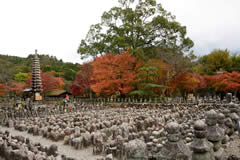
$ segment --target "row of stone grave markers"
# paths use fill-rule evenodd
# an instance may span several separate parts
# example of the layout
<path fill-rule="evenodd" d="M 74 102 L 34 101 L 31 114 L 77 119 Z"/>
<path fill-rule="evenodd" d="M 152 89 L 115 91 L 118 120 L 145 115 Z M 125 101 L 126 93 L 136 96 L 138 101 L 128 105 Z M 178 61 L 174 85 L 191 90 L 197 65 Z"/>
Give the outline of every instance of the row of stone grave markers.
<path fill-rule="evenodd" d="M 141 159 L 192 159 L 197 160 L 209 158 L 210 159 L 221 159 L 224 152 L 223 148 L 229 144 L 231 137 L 236 134 L 239 117 L 239 105 L 234 103 L 209 105 L 209 104 L 196 105 L 188 104 L 156 104 L 153 108 L 151 104 L 138 104 L 128 103 L 116 108 L 111 108 L 103 103 L 94 104 L 83 103 L 76 105 L 74 110 L 70 112 L 59 112 L 56 106 L 47 106 L 49 114 L 39 114 L 31 118 L 27 117 L 20 119 L 9 119 L 5 125 L 12 127 L 20 131 L 26 131 L 30 134 L 43 136 L 54 141 L 61 141 L 66 145 L 70 145 L 76 149 L 81 149 L 89 147 L 93 147 L 93 154 L 99 154 L 105 156 L 105 160 L 113 158 L 118 159 L 134 160 Z"/>
<path fill-rule="evenodd" d="M 69 103 L 65 105 L 53 105 L 55 104 L 48 105 L 44 105 L 36 104 L 20 106 L 6 105 L 0 105 L 0 123 L 7 122 L 8 119 L 27 118 L 27 117 L 38 116 L 51 115 L 69 112 L 73 112 L 78 111 L 84 109 L 102 109 L 110 107 L 115 105 L 110 105 L 106 103 L 102 102 L 94 103 L 78 103 L 74 102 L 76 103 Z M 162 107 L 166 106 L 167 107 L 183 105 L 188 106 L 200 106 L 209 105 L 222 106 L 233 103 L 232 102 L 228 103 L 202 103 L 198 104 L 186 103 L 182 104 L 166 103 L 158 103 L 154 104 L 146 103 L 118 103 L 121 104 L 116 106 L 125 107 L 137 106 L 140 107 L 155 107 L 155 108 L 160 106 Z"/>
<path fill-rule="evenodd" d="M 157 98 L 158 97 L 152 98 L 137 98 L 139 99 L 131 98 L 100 98 L 86 99 L 76 98 L 72 98 L 72 101 L 79 102 L 105 102 L 126 103 L 231 103 L 228 101 L 231 101 L 235 103 L 238 103 L 239 101 L 237 97 L 233 96 L 232 95 L 231 93 L 227 93 L 223 100 L 218 96 L 215 95 L 215 96 L 194 97 L 185 99 L 186 98 L 180 97 L 171 98 L 167 97 Z"/>
<path fill-rule="evenodd" d="M 82 103 L 80 102 L 91 103 L 95 103 L 99 102 L 106 103 L 176 103 L 174 104 L 183 103 L 190 103 L 194 104 L 205 103 L 228 103 L 227 99 L 225 97 L 222 101 L 220 98 L 221 97 L 202 97 L 196 98 L 196 97 L 185 99 L 181 97 L 177 97 L 175 98 L 141 98 L 137 99 L 131 98 L 113 98 L 115 99 L 109 98 L 96 98 L 90 99 L 72 98 L 71 101 L 73 102 Z M 48 100 L 55 101 L 60 101 L 63 99 L 56 98 L 58 99 L 52 98 L 46 99 L 48 102 Z M 234 98 L 231 100 L 235 103 L 239 103 L 239 102 L 238 98 Z"/>
<path fill-rule="evenodd" d="M 72 102 L 78 102 L 76 103 L 85 102 L 89 102 L 94 103 L 98 102 L 107 103 L 176 103 L 174 104 L 183 103 L 191 103 L 195 104 L 204 103 L 230 103 L 231 100 L 234 103 L 239 103 L 238 97 L 232 96 L 232 93 L 227 93 L 223 100 L 218 96 L 214 95 L 215 96 L 206 96 L 202 97 L 194 96 L 195 97 L 184 99 L 186 98 L 180 97 L 171 98 L 167 97 L 157 98 L 158 97 L 152 98 L 137 98 L 139 99 L 133 98 L 94 98 L 90 99 L 84 98 L 72 97 L 70 98 Z M 55 97 L 45 97 L 44 100 L 46 101 L 50 101 L 59 102 L 63 101 L 63 98 Z M 6 98 L 0 98 L 0 103 L 2 103 L 6 102 Z"/>

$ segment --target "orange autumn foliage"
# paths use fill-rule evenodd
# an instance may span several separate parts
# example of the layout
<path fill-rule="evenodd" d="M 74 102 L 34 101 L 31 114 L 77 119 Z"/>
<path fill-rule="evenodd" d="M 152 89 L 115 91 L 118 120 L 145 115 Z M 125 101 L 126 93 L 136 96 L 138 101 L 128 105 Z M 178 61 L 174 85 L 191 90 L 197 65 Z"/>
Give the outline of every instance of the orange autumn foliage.
<path fill-rule="evenodd" d="M 169 65 L 161 60 L 162 59 L 151 59 L 144 65 L 149 67 L 151 67 L 149 66 L 157 68 L 157 72 L 158 76 L 156 77 L 158 77 L 157 82 L 160 84 L 165 84 L 167 71 L 169 70 Z"/>
<path fill-rule="evenodd" d="M 58 85 L 57 89 L 62 89 L 65 84 L 65 82 L 64 82 L 62 77 L 55 77 L 56 82 Z"/>
<path fill-rule="evenodd" d="M 198 88 L 200 88 L 198 89 L 205 88 L 212 89 L 216 91 L 221 91 L 225 92 L 230 91 L 240 91 L 240 73 L 235 71 L 231 73 L 227 72 L 225 72 L 222 74 L 210 76 L 211 75 L 203 75 L 205 76 L 195 75 L 196 79 L 197 77 L 200 81 Z"/>
<path fill-rule="evenodd" d="M 143 66 L 149 67 L 153 67 L 157 69 L 156 71 L 157 75 L 158 76 L 154 76 L 154 82 L 152 83 L 156 84 L 166 86 L 167 89 L 166 83 L 167 85 L 168 72 L 171 72 L 170 67 L 169 65 L 160 59 L 151 59 L 149 60 L 148 60 L 146 64 Z M 156 93 L 158 95 L 164 94 L 164 89 L 162 88 L 154 88 L 154 93 Z"/>
<path fill-rule="evenodd" d="M 121 95 L 128 93 L 134 89 L 134 85 L 132 84 L 136 79 L 137 76 L 136 71 L 142 64 L 142 61 L 138 60 L 137 58 L 132 56 L 128 51 L 123 51 L 120 55 L 116 55 L 109 53 L 104 56 L 98 57 L 92 62 L 93 71 L 93 75 L 90 79 L 95 82 L 95 83 L 91 85 L 91 89 L 98 95 L 102 94 L 107 96 L 112 95 L 117 93 Z"/>
<path fill-rule="evenodd" d="M 212 76 L 208 79 L 211 79 L 212 85 L 213 86 L 215 90 L 220 91 L 240 91 L 240 73 L 236 72 L 228 73 L 230 72 L 224 72 L 223 74 Z"/>
<path fill-rule="evenodd" d="M 172 94 L 178 90 L 183 91 L 192 91 L 197 89 L 200 83 L 200 81 L 196 76 L 192 74 L 187 72 L 187 68 L 176 68 L 166 63 L 160 59 L 150 59 L 146 64 L 146 66 L 150 66 L 158 68 L 157 69 L 158 78 L 157 78 L 155 83 L 160 85 L 164 85 L 165 87 L 166 88 L 162 88 L 154 89 L 156 93 L 161 94 Z"/>
<path fill-rule="evenodd" d="M 200 82 L 200 80 L 192 74 L 188 73 L 184 74 L 182 74 L 177 76 L 170 82 L 168 88 L 169 86 L 169 92 L 171 92 L 171 93 L 177 90 L 178 88 L 181 91 L 185 91 L 189 92 L 196 91 L 194 90 L 198 89 Z"/>

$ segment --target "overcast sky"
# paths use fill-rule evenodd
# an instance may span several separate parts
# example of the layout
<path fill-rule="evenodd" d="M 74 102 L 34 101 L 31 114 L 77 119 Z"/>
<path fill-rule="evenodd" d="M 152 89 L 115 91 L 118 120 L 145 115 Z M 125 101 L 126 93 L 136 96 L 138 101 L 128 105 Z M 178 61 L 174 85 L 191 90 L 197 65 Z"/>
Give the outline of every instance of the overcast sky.
<path fill-rule="evenodd" d="M 47 54 L 52 55 L 66 62 L 74 62 L 81 63 L 80 56 L 76 53 L 81 40 L 85 38 L 91 24 L 98 23 L 103 12 L 108 10 L 117 4 L 117 0 L 0 0 L 0 54 L 5 54 L 26 57 L 30 54 L 33 54 L 35 49 L 38 49 L 39 54 Z M 240 0 L 157 0 L 161 2 L 164 8 L 176 16 L 178 22 L 186 26 L 188 35 L 195 42 L 194 50 L 196 55 L 200 55 L 207 54 L 217 48 L 223 49 L 227 48 L 231 51 L 240 53 Z"/>

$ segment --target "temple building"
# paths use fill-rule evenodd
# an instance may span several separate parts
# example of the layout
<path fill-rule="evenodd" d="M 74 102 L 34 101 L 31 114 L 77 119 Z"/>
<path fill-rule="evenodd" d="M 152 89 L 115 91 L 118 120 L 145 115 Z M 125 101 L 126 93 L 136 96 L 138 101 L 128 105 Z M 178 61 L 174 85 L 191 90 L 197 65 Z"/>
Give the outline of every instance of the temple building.
<path fill-rule="evenodd" d="M 32 86 L 31 87 L 33 95 L 33 100 L 36 101 L 42 100 L 41 91 L 42 93 L 42 85 L 40 71 L 40 64 L 39 59 L 37 54 L 37 50 L 35 50 L 35 54 L 32 61 L 32 84 L 31 82 Z"/>

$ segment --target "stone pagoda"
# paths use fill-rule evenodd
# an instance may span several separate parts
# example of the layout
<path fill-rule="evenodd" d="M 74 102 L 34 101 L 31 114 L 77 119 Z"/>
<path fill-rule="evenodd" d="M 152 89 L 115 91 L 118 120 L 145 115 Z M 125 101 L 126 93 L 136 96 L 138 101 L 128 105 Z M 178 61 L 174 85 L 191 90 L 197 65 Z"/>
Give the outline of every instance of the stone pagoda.
<path fill-rule="evenodd" d="M 37 54 L 37 50 L 35 50 L 35 54 L 32 61 L 32 83 L 30 84 L 32 84 L 31 88 L 32 86 L 33 97 L 33 101 L 37 101 L 42 100 L 41 91 L 42 93 L 42 85 L 40 71 L 40 64 L 39 59 Z"/>

